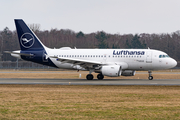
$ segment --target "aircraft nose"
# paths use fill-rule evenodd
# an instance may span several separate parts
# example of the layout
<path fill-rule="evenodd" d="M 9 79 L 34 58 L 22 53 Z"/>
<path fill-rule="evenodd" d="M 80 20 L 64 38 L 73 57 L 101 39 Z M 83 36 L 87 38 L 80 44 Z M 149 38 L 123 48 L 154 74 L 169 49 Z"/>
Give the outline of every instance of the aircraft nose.
<path fill-rule="evenodd" d="M 172 58 L 171 63 L 172 68 L 176 66 L 177 65 L 177 61 L 173 59 Z"/>

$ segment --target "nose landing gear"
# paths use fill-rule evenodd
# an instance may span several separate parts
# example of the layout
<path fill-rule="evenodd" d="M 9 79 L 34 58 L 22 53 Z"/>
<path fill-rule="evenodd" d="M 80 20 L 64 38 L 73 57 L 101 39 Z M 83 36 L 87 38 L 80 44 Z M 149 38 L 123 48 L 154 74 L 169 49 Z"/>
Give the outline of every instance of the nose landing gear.
<path fill-rule="evenodd" d="M 148 71 L 149 75 L 148 79 L 151 80 L 153 80 L 152 71 L 148 70 L 150 71 Z"/>

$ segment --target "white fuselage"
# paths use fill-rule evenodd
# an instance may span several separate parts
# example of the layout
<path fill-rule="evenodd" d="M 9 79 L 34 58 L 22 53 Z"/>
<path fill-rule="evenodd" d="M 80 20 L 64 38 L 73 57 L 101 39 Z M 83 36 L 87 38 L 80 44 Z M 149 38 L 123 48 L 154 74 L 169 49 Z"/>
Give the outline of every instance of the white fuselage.
<path fill-rule="evenodd" d="M 47 54 L 50 55 L 56 56 L 62 58 L 76 59 L 80 60 L 95 61 L 103 63 L 101 64 L 114 65 L 121 65 L 123 70 L 156 70 L 167 69 L 175 67 L 177 64 L 177 62 L 173 59 L 169 57 L 168 56 L 167 54 L 161 51 L 149 49 L 72 49 L 68 48 L 56 49 L 52 49 L 46 48 Z M 69 63 L 60 62 L 55 59 L 56 58 L 51 58 L 51 60 L 57 67 L 62 68 L 71 69 L 75 68 L 76 69 L 73 64 Z"/>

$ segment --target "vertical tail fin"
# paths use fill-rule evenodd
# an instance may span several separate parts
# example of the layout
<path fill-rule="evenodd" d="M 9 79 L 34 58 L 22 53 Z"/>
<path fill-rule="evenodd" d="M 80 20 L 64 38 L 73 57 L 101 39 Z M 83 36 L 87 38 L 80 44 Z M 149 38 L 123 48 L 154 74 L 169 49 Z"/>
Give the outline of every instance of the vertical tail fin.
<path fill-rule="evenodd" d="M 30 31 L 30 29 L 22 19 L 15 19 L 16 30 L 17 30 L 19 41 L 20 47 L 22 51 L 25 50 L 38 50 L 36 49 L 41 50 L 45 48 L 43 47 L 45 47 L 34 33 L 31 29 Z"/>

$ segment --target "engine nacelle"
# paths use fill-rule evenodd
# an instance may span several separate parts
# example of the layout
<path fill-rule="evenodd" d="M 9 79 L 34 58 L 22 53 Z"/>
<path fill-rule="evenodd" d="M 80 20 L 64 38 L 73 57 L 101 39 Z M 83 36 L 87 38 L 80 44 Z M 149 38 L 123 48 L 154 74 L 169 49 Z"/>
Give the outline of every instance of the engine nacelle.
<path fill-rule="evenodd" d="M 101 71 L 103 75 L 112 77 L 116 77 L 121 75 L 121 70 L 122 72 L 121 67 L 122 66 L 117 65 L 114 65 L 110 66 L 102 66 Z"/>
<path fill-rule="evenodd" d="M 124 70 L 126 71 L 122 71 L 121 75 L 124 76 L 134 76 L 136 71 L 130 70 Z"/>

